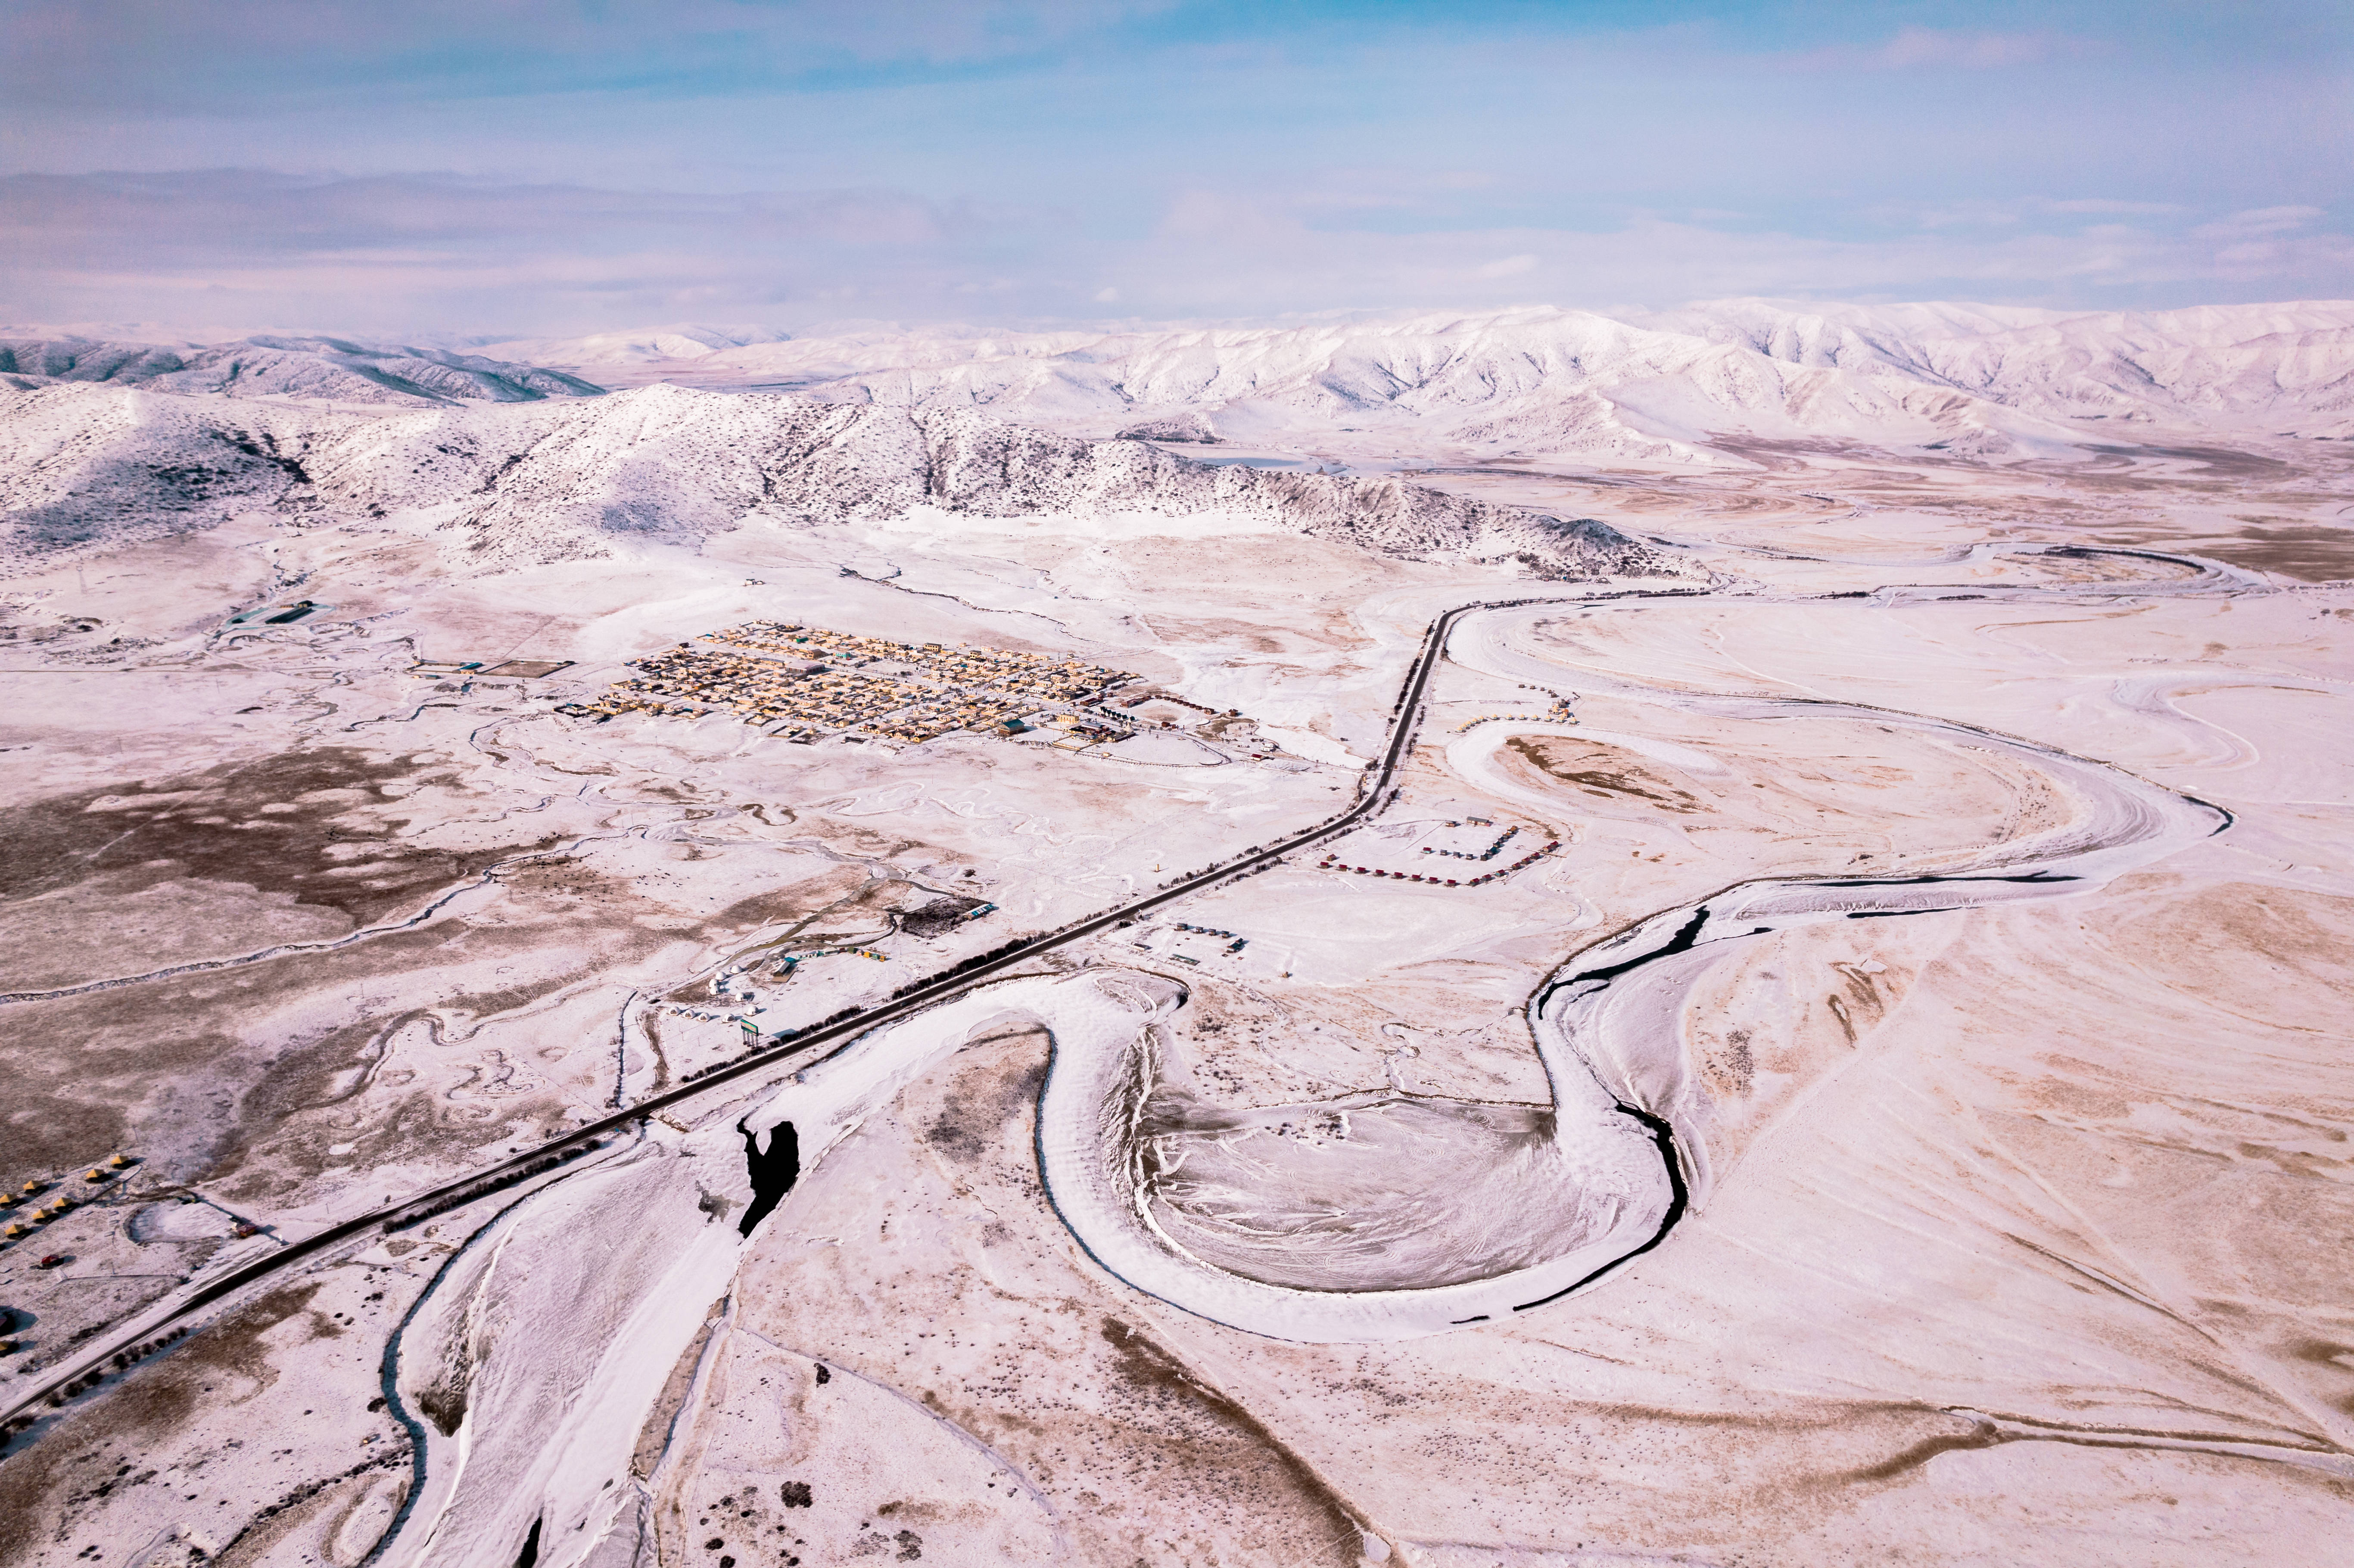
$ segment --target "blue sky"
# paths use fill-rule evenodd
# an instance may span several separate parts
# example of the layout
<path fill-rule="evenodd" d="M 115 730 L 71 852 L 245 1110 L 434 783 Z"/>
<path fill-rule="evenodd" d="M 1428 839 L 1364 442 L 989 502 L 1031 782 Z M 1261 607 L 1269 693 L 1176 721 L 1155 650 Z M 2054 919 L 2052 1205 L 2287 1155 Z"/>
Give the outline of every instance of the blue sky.
<path fill-rule="evenodd" d="M 2354 11 L 2341 4 L 1442 5 L 970 0 L 970 4 L 352 0 L 19 0 L 0 17 L 0 320 L 402 333 L 569 333 L 693 320 L 805 325 L 838 319 L 1029 323 L 1256 317 L 1323 311 L 1544 302 L 1623 309 L 1733 294 L 1835 299 L 1956 298 L 2108 309 L 2354 295 Z"/>

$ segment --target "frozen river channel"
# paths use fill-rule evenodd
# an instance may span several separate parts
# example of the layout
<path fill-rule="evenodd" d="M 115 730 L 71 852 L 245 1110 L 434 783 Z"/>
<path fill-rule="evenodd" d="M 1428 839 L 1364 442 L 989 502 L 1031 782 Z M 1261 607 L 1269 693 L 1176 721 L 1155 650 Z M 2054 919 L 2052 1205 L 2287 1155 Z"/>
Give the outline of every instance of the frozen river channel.
<path fill-rule="evenodd" d="M 2077 896 L 2227 826 L 2227 813 L 2111 767 L 2010 736 L 1914 714 L 1813 699 L 1665 690 L 1578 672 L 1580 686 L 1737 726 L 1800 715 L 1921 733 L 2031 765 L 2066 797 L 2057 825 L 1944 860 L 1935 875 L 1781 877 L 1739 882 L 1692 903 L 1659 910 L 1579 952 L 1535 990 L 1525 1010 L 1551 1095 L 1548 1106 L 1514 1107 L 1373 1093 L 1279 1109 L 1291 1124 L 1347 1118 L 1345 1139 L 1375 1157 L 1357 1183 L 1265 1163 L 1193 1172 L 1277 1213 L 1317 1207 L 1329 1223 L 1287 1227 L 1266 1253 L 1188 1246 L 1153 1195 L 1168 1173 L 1149 1110 L 1182 987 L 1157 976 L 1112 967 L 998 982 L 855 1040 L 737 1109 L 678 1134 L 653 1128 L 642 1143 L 515 1205 L 466 1245 L 397 1341 L 397 1391 L 410 1408 L 430 1407 L 437 1386 L 462 1374 L 467 1414 L 454 1435 L 416 1427 L 429 1457 L 394 1558 L 422 1562 L 515 1538 L 518 1497 L 592 1520 L 620 1505 L 592 1489 L 624 1466 L 664 1373 L 692 1343 L 757 1222 L 858 1127 L 969 1040 L 1012 1023 L 1044 1029 L 1053 1046 L 1037 1116 L 1037 1164 L 1049 1202 L 1094 1264 L 1131 1287 L 1198 1316 L 1277 1340 L 1375 1342 L 1437 1334 L 1537 1308 L 1591 1284 L 1659 1243 L 1711 1186 L 1702 1093 L 1688 1060 L 1679 1018 L 1703 973 L 1746 944 L 1799 927 Z M 1447 652 L 1458 665 L 1520 682 L 1564 679 L 1529 634 L 1560 605 L 1475 613 L 1457 626 Z M 1447 742 L 1447 766 L 1467 782 L 1511 796 L 1494 753 L 1513 736 L 1556 733 L 1657 752 L 1663 743 L 1534 721 L 1484 726 Z M 562 1352 L 478 1330 L 488 1320 L 566 1322 Z M 567 1437 L 551 1444 L 546 1423 L 560 1410 Z M 737 1223 L 705 1224 L 716 1202 Z"/>

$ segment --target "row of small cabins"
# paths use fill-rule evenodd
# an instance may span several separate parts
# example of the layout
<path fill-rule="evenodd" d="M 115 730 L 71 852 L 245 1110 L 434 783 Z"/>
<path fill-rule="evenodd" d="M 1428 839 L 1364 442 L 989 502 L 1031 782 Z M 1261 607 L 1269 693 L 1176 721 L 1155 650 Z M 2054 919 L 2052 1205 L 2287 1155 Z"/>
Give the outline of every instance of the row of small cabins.
<path fill-rule="evenodd" d="M 1329 853 L 1316 869 L 1346 871 L 1353 874 L 1449 887 L 1474 887 L 1502 879 L 1532 864 L 1560 847 L 1561 840 L 1553 840 L 1506 865 L 1473 877 L 1459 879 L 1362 865 L 1340 863 L 1335 853 Z"/>

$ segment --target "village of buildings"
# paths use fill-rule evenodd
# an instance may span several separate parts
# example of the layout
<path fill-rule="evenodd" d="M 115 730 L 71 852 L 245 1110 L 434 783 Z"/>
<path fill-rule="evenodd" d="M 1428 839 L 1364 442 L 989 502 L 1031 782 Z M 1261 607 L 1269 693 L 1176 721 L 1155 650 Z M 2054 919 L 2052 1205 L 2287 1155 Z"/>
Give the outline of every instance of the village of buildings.
<path fill-rule="evenodd" d="M 557 704 L 557 713 L 599 725 L 631 715 L 673 719 L 732 718 L 788 744 L 838 742 L 896 749 L 960 734 L 1026 741 L 1046 750 L 1177 767 L 1249 759 L 1294 771 L 1317 766 L 1287 751 L 1252 718 L 1180 696 L 1135 673 L 1066 655 L 961 643 L 906 641 L 787 620 L 758 620 L 723 628 L 629 661 L 628 673 L 599 693 Z M 891 967 L 902 936 L 935 938 L 994 913 L 995 904 L 955 895 L 903 927 L 904 910 L 883 931 L 737 955 L 693 984 L 652 1003 L 671 1069 L 690 1079 L 791 1035 L 828 1005 L 872 1000 L 897 981 Z M 1301 869 L 1459 894 L 1510 879 L 1561 850 L 1564 838 L 1546 827 L 1469 817 L 1366 827 L 1332 841 Z M 1278 947 L 1255 952 L 1243 934 L 1181 922 L 1146 921 L 1121 935 L 1124 945 L 1175 966 L 1288 971 L 1289 956 Z M 436 679 L 546 678 L 573 666 L 558 660 L 417 663 L 414 673 Z M 1575 724 L 1572 693 L 1524 683 L 1519 689 L 1548 700 L 1542 713 L 1476 715 L 1457 732 L 1501 718 Z M 790 983 L 801 1004 L 779 1007 L 779 991 Z"/>
<path fill-rule="evenodd" d="M 1042 726 L 1064 729 L 1073 748 L 1125 738 L 1137 727 L 1126 716 L 1102 711 L 1106 696 L 1140 677 L 1079 660 L 986 647 L 903 642 L 801 624 L 763 620 L 735 627 L 633 662 L 637 673 L 593 701 L 565 705 L 559 712 L 602 720 L 631 712 L 691 717 L 725 710 L 781 738 L 806 745 L 834 735 L 916 746 L 958 731 L 1013 736 Z"/>

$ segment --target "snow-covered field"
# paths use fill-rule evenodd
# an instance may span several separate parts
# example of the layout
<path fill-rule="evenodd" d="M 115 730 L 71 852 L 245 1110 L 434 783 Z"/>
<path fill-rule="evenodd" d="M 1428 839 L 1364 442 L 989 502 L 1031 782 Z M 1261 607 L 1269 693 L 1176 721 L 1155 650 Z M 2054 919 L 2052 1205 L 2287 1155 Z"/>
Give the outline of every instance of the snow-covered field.
<path fill-rule="evenodd" d="M 2330 1563 L 2354 1519 L 2343 1009 L 2354 918 L 2340 710 L 2349 672 L 2346 308 L 2314 304 L 2111 319 L 1948 306 L 1803 311 L 1738 302 L 1630 323 L 1561 311 L 1081 338 L 946 333 L 803 341 L 695 327 L 417 360 L 287 339 L 276 391 L 211 392 L 153 361 L 52 358 L 2 393 L 1 1040 L 5 1212 L 0 1563 L 738 1565 L 862 1563 Z M 852 732 L 801 746 L 731 718 L 567 713 L 664 650 L 753 620 L 1055 655 L 1133 673 L 1135 739 L 956 734 L 912 747 Z M 1024 936 L 1076 922 L 1348 810 L 1402 728 L 1395 779 L 1337 836 L 1063 945 L 915 1015 L 699 1088 L 695 1074 Z M 403 1201 L 677 1090 L 577 1157 L 410 1211 Z M 371 1224 L 201 1304 L 207 1283 L 362 1215 Z M 1397 698 L 1433 618 L 1471 604 L 1418 699 Z M 508 373 L 560 366 L 608 397 Z"/>

